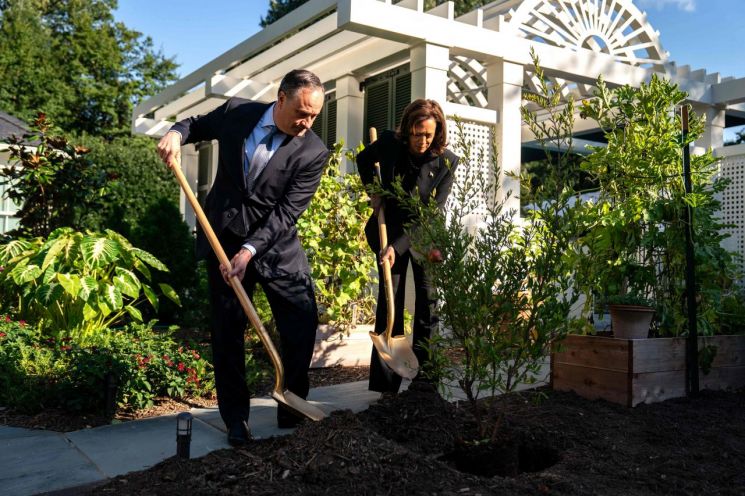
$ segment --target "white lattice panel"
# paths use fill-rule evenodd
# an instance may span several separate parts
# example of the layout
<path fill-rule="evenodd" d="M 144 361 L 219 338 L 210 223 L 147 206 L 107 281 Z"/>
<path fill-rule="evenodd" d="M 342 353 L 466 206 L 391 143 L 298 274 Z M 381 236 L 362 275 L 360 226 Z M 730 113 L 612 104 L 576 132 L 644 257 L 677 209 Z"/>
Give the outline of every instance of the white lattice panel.
<path fill-rule="evenodd" d="M 464 152 L 459 144 L 461 140 L 455 121 L 448 120 L 448 136 L 451 150 L 461 157 L 462 161 L 456 170 L 453 192 L 463 186 L 467 174 L 479 174 L 488 179 L 489 184 L 493 184 L 495 179 L 493 174 L 494 166 L 492 162 L 496 159 L 492 145 L 495 138 L 494 125 L 462 120 L 461 122 L 466 141 L 471 144 L 471 151 L 468 164 L 465 161 Z M 479 201 L 479 207 L 472 213 L 481 217 L 487 215 L 486 206 L 494 203 L 493 191 L 479 191 L 478 195 Z M 452 194 L 450 199 L 454 200 L 455 194 Z"/>
<path fill-rule="evenodd" d="M 723 222 L 734 224 L 737 226 L 726 230 L 732 236 L 727 242 L 727 248 L 735 251 L 741 255 L 745 255 L 745 154 L 724 157 L 721 162 L 721 176 L 731 180 L 730 184 L 721 195 L 721 213 Z M 741 265 L 741 270 L 745 269 L 745 266 Z"/>

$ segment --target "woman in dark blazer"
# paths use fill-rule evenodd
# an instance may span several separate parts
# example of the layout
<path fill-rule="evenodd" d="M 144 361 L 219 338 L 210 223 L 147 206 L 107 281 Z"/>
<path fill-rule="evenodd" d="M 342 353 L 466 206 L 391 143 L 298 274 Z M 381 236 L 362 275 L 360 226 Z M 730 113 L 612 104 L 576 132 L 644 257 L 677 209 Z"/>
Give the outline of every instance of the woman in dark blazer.
<path fill-rule="evenodd" d="M 363 184 L 372 185 L 375 177 L 374 162 L 380 162 L 383 191 L 392 192 L 395 178 L 399 178 L 405 191 L 426 204 L 433 198 L 442 211 L 450 192 L 459 158 L 446 148 L 447 142 L 446 120 L 439 104 L 433 100 L 417 99 L 404 110 L 400 126 L 396 132 L 384 131 L 376 142 L 369 145 L 357 157 L 357 165 Z M 381 260 L 387 257 L 391 266 L 395 308 L 393 335 L 403 334 L 406 272 L 411 261 L 415 287 L 415 311 L 413 329 L 414 352 L 420 364 L 420 371 L 427 359 L 427 352 L 423 346 L 437 325 L 435 292 L 425 271 L 420 256 L 412 251 L 411 243 L 406 227 L 413 221 L 414 215 L 392 196 L 372 196 L 374 212 L 365 228 L 368 244 Z M 384 364 L 373 346 L 368 389 L 381 392 L 397 392 L 402 379 Z M 384 331 L 387 319 L 387 308 L 382 270 L 379 265 L 379 293 L 377 305 L 375 331 L 379 333 Z M 381 247 L 377 225 L 377 212 L 380 204 L 384 206 L 389 246 Z"/>

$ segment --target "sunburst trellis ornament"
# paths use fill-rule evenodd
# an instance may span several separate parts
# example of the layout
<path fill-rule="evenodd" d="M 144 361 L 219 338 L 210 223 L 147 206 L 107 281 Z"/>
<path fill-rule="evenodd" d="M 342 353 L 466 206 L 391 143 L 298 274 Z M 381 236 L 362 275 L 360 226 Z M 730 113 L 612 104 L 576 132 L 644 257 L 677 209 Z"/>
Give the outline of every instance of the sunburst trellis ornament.
<path fill-rule="evenodd" d="M 554 46 L 572 49 L 587 49 L 612 55 L 619 61 L 637 66 L 661 68 L 667 60 L 668 54 L 663 50 L 659 41 L 659 33 L 653 29 L 642 12 L 629 0 L 525 0 L 515 8 L 511 8 L 504 18 L 506 22 L 504 31 L 511 31 L 520 36 Z"/>

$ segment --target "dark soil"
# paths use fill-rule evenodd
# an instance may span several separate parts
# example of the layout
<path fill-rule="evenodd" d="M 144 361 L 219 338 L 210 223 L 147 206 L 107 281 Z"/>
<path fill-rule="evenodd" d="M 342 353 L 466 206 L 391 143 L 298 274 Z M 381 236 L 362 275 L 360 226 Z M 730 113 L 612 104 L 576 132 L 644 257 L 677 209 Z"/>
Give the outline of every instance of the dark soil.
<path fill-rule="evenodd" d="M 88 413 L 84 414 L 57 409 L 46 409 L 38 413 L 30 414 L 21 412 L 8 408 L 0 407 L 0 425 L 63 432 L 70 432 L 82 429 L 176 413 L 195 408 L 203 408 L 216 406 L 216 399 L 212 397 L 202 398 L 203 397 L 176 399 L 165 397 L 159 397 L 154 400 L 154 405 L 150 408 L 140 410 L 126 409 L 119 409 L 112 419 L 100 413 Z M 310 369 L 309 374 L 311 387 L 319 387 L 368 379 L 369 367 L 361 366 L 359 367 L 334 367 Z M 266 380 L 256 387 L 256 396 L 268 395 L 272 388 L 274 376 L 267 376 Z"/>
<path fill-rule="evenodd" d="M 91 490 L 90 494 L 222 495 L 327 494 L 386 494 L 625 495 L 745 495 L 745 392 L 704 392 L 696 398 L 684 398 L 630 409 L 606 402 L 585 400 L 571 393 L 558 393 L 546 389 L 505 397 L 503 409 L 505 420 L 496 445 L 478 444 L 477 449 L 486 451 L 460 466 L 470 470 L 477 465 L 500 466 L 512 476 L 476 476 L 457 469 L 458 450 L 474 448 L 475 427 L 465 406 L 446 403 L 428 384 L 414 383 L 408 391 L 396 396 L 386 396 L 364 413 L 337 412 L 319 423 L 305 422 L 291 435 L 252 442 L 246 448 L 217 451 L 199 459 L 187 460 L 169 459 L 148 470 L 121 476 Z"/>

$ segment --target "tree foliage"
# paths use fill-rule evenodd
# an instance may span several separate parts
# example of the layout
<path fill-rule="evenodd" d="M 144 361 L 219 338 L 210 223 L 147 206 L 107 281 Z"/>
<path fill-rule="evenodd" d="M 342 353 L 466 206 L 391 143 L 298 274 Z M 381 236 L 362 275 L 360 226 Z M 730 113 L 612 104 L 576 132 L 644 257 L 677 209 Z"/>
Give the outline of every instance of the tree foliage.
<path fill-rule="evenodd" d="M 128 133 L 133 104 L 142 97 L 156 92 L 176 78 L 174 61 L 153 49 L 152 39 L 114 20 L 113 13 L 117 6 L 117 0 L 5 0 L 0 3 L 0 89 L 0 108 L 25 120 L 30 120 L 40 111 L 47 113 L 64 130 L 111 136 Z"/>
<path fill-rule="evenodd" d="M 307 0 L 270 0 L 269 4 L 269 8 L 265 17 L 263 15 L 260 20 L 260 25 L 262 28 L 266 27 L 307 2 Z"/>
<path fill-rule="evenodd" d="M 21 138 L 12 138 L 10 142 L 11 160 L 16 161 L 9 167 L 0 169 L 0 183 L 9 186 L 5 194 L 21 206 L 16 215 L 20 220 L 16 234 L 24 236 L 46 236 L 59 227 L 71 227 L 78 228 L 83 224 L 85 215 L 99 208 L 108 178 L 101 168 L 95 166 L 87 157 L 89 149 L 71 143 L 65 138 L 55 133 L 51 123 L 44 114 L 40 114 L 34 122 L 32 131 Z"/>

